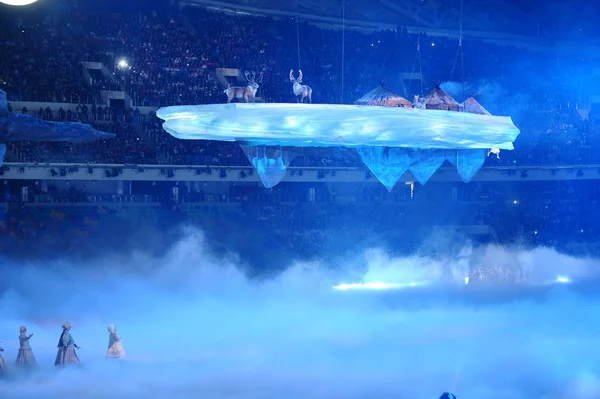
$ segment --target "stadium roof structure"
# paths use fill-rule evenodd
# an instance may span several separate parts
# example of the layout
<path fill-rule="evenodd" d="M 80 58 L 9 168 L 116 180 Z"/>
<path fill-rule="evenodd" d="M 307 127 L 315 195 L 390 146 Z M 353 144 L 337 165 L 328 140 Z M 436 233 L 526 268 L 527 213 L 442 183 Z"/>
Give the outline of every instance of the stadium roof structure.
<path fill-rule="evenodd" d="M 343 16 L 348 26 L 358 23 L 391 27 L 404 26 L 411 32 L 418 26 L 425 31 L 446 31 L 458 36 L 461 14 L 461 0 L 405 0 L 401 2 L 390 0 L 295 0 L 291 1 L 269 0 L 186 0 L 182 3 L 219 7 L 228 7 L 235 10 L 248 12 L 262 10 L 267 14 L 296 15 L 326 22 L 341 21 Z M 561 1 L 540 1 L 526 2 L 518 0 L 492 0 L 483 2 L 478 0 L 463 0 L 463 31 L 466 36 L 493 34 L 503 34 L 562 40 L 590 37 L 599 30 L 591 16 L 600 14 L 600 3 L 583 0 Z"/>

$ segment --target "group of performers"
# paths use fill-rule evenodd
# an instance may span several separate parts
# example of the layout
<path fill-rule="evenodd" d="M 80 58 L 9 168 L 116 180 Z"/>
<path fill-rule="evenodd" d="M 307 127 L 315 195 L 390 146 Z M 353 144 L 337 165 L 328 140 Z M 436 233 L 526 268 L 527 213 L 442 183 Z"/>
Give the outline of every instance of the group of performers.
<path fill-rule="evenodd" d="M 65 322 L 62 326 L 62 331 L 58 343 L 58 352 L 55 361 L 55 365 L 60 367 L 79 364 L 80 360 L 76 352 L 80 347 L 76 344 L 70 332 L 71 326 L 70 322 Z M 38 365 L 29 342 L 34 334 L 27 334 L 27 328 L 23 326 L 20 329 L 19 342 L 20 344 L 15 364 L 18 368 L 29 369 L 34 368 Z M 106 354 L 106 359 L 115 359 L 120 360 L 124 358 L 125 354 L 121 341 L 121 337 L 117 335 L 116 327 L 112 324 L 108 326 L 109 338 L 108 348 Z M 8 368 L 5 361 L 0 353 L 0 378 L 8 373 Z M 5 350 L 0 347 L 0 352 Z"/>

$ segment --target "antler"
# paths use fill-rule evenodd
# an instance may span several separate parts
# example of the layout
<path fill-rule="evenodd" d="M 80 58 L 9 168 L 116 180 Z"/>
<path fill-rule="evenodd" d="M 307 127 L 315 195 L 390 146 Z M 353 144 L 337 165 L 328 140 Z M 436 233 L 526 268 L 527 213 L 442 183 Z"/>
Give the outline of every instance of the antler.
<path fill-rule="evenodd" d="M 303 77 L 302 70 L 299 70 L 299 76 L 298 81 L 299 83 L 302 82 Z"/>
<path fill-rule="evenodd" d="M 290 69 L 289 79 L 293 82 L 295 79 L 293 73 L 294 70 L 292 69 Z"/>
<path fill-rule="evenodd" d="M 259 78 L 255 81 L 258 83 L 262 83 L 263 77 L 264 76 L 262 71 L 261 73 L 260 71 Z"/>
<path fill-rule="evenodd" d="M 251 73 L 253 83 L 254 82 L 256 82 L 256 75 L 255 71 L 252 71 Z"/>
<path fill-rule="evenodd" d="M 250 76 L 250 72 L 246 71 L 245 70 L 244 74 L 247 80 L 247 81 L 252 82 L 252 80 Z"/>

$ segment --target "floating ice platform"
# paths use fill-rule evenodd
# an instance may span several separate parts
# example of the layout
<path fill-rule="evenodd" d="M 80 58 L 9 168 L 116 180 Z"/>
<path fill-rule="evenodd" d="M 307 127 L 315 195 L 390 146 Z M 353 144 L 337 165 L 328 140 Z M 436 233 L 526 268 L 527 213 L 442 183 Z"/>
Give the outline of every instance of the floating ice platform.
<path fill-rule="evenodd" d="M 165 107 L 157 110 L 157 116 L 165 121 L 163 127 L 168 133 L 180 139 L 240 141 L 255 145 L 265 145 L 325 147 L 363 147 L 368 146 L 431 149 L 484 149 L 497 148 L 509 151 L 520 132 L 509 117 L 473 114 L 464 112 L 352 105 L 269 103 L 258 104 L 237 103 L 233 104 L 221 104 Z"/>
<path fill-rule="evenodd" d="M 0 142 L 17 141 L 56 142 L 67 142 L 82 143 L 114 138 L 115 134 L 98 131 L 89 125 L 75 122 L 54 122 L 42 120 L 31 116 L 19 113 L 0 112 Z"/>
<path fill-rule="evenodd" d="M 24 141 L 45 142 L 71 142 L 80 143 L 106 139 L 115 137 L 115 134 L 98 131 L 89 125 L 75 122 L 52 122 L 43 120 L 27 115 L 20 113 L 8 112 L 8 106 L 6 92 L 0 89 L 0 166 L 3 164 L 6 151 L 6 142 Z"/>
<path fill-rule="evenodd" d="M 283 180 L 287 168 L 295 155 L 292 147 L 346 147 L 355 148 L 365 164 L 384 186 L 391 191 L 399 179 L 409 170 L 420 183 L 424 184 L 446 160 L 455 165 L 463 181 L 469 182 L 483 165 L 487 150 L 493 148 L 511 150 L 519 132 L 510 117 L 495 116 L 449 111 L 354 105 L 298 104 L 255 104 L 237 103 L 193 106 L 176 106 L 158 109 L 157 116 L 164 120 L 163 128 L 175 138 L 197 140 L 238 141 L 266 187 L 271 188 Z"/>
<path fill-rule="evenodd" d="M 50 142 L 74 142 L 79 143 L 114 138 L 115 134 L 98 131 L 89 125 L 75 122 L 54 122 L 42 120 L 22 113 L 8 112 L 8 106 L 6 92 L 0 89 L 0 142 L 21 141 Z M 2 160 L 3 156 L 0 160 L 0 165 Z"/>

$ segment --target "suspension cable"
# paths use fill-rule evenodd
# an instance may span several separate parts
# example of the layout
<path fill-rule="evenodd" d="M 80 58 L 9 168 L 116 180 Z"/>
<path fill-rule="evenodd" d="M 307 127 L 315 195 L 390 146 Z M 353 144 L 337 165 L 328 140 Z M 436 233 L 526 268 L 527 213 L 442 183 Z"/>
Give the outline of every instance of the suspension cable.
<path fill-rule="evenodd" d="M 301 70 L 300 51 L 300 42 L 299 27 L 299 23 L 298 4 L 298 0 L 296 0 L 296 17 L 295 15 L 296 23 L 297 43 L 297 50 L 298 66 L 298 70 Z"/>
<path fill-rule="evenodd" d="M 465 75 L 464 60 L 463 37 L 463 1 L 465 0 L 461 0 L 460 3 L 460 17 L 459 40 L 459 44 L 461 59 L 461 67 L 462 83 L 463 101 L 466 100 L 465 95 Z"/>
<path fill-rule="evenodd" d="M 341 101 L 340 101 L 343 105 L 344 101 L 344 86 L 345 64 L 345 14 L 346 0 L 343 0 L 342 7 L 342 52 L 341 69 L 342 67 L 341 74 Z"/>
<path fill-rule="evenodd" d="M 421 57 L 420 33 L 420 22 L 418 9 L 416 13 L 417 33 L 417 47 L 415 57 L 415 59 L 413 63 L 413 67 L 411 73 L 411 77 L 409 85 L 409 92 L 410 94 L 410 89 L 412 85 L 412 79 L 415 67 L 418 61 L 419 71 L 420 95 L 422 98 L 424 94 L 424 88 L 423 73 Z"/>
<path fill-rule="evenodd" d="M 459 41 L 457 51 L 455 57 L 453 66 L 451 72 L 451 80 L 453 80 L 457 62 L 460 54 L 461 70 L 461 77 L 463 100 L 465 99 L 465 78 L 464 61 L 463 38 L 463 0 L 460 0 L 460 8 L 459 31 Z"/>
<path fill-rule="evenodd" d="M 412 94 L 411 92 L 412 82 L 416 64 L 419 63 L 420 78 L 421 94 L 423 94 L 422 69 L 420 53 L 420 22 L 418 10 L 417 9 L 416 16 L 417 38 L 417 44 L 416 51 L 410 78 L 409 80 L 408 95 Z"/>

